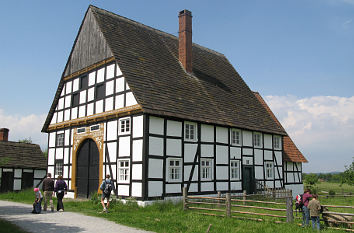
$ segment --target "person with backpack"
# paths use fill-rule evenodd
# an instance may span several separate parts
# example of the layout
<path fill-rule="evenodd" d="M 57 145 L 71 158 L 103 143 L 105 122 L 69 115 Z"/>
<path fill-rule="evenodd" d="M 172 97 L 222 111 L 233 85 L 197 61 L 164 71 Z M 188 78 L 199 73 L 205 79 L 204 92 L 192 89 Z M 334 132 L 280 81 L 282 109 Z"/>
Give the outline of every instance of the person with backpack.
<path fill-rule="evenodd" d="M 64 195 L 67 191 L 67 185 L 65 181 L 64 181 L 62 176 L 60 175 L 59 175 L 56 182 L 54 190 L 56 193 L 58 201 L 57 204 L 57 211 L 64 211 L 64 206 L 62 200 L 64 196 Z"/>
<path fill-rule="evenodd" d="M 315 229 L 315 225 L 316 225 L 318 232 L 320 229 L 320 222 L 319 218 L 321 209 L 320 201 L 319 203 L 318 196 L 315 194 L 312 195 L 312 200 L 310 201 L 308 205 L 308 209 L 309 209 L 312 222 L 312 228 Z"/>
<path fill-rule="evenodd" d="M 303 207 L 302 205 L 303 214 L 303 218 L 302 227 L 305 227 L 309 226 L 310 215 L 308 207 L 309 202 L 309 198 L 313 197 L 312 196 L 309 189 L 306 189 L 303 195 L 302 196 L 302 201 Z"/>
<path fill-rule="evenodd" d="M 102 183 L 100 187 L 100 189 L 102 192 L 101 203 L 103 207 L 103 211 L 101 212 L 106 212 L 107 214 L 108 210 L 110 201 L 109 200 L 112 189 L 112 185 L 113 185 L 109 175 L 107 173 L 106 178 Z M 105 206 L 104 200 L 107 199 L 107 205 Z"/>

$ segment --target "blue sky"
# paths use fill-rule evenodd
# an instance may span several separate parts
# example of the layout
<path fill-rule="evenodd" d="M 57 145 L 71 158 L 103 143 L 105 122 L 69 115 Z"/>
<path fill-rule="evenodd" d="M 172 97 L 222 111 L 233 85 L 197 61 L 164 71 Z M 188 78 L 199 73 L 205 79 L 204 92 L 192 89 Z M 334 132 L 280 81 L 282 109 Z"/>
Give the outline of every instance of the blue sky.
<path fill-rule="evenodd" d="M 178 30 L 178 12 L 183 9 L 189 9 L 193 16 L 193 41 L 199 44 L 222 53 L 228 58 L 252 90 L 259 91 L 264 97 L 297 145 L 310 162 L 304 166 L 306 172 L 335 171 L 344 169 L 344 165 L 350 163 L 354 154 L 354 97 L 353 93 L 354 83 L 354 0 L 332 0 L 226 1 L 189 0 L 171 1 L 154 0 L 148 2 L 135 0 L 125 1 L 112 0 L 100 1 L 43 1 L 24 1 L 13 0 L 3 2 L 0 18 L 0 71 L 0 97 L 0 127 L 10 127 L 10 141 L 31 137 L 33 141 L 45 148 L 47 143 L 46 136 L 39 131 L 48 112 L 63 70 L 80 25 L 89 3 L 177 36 Z"/>

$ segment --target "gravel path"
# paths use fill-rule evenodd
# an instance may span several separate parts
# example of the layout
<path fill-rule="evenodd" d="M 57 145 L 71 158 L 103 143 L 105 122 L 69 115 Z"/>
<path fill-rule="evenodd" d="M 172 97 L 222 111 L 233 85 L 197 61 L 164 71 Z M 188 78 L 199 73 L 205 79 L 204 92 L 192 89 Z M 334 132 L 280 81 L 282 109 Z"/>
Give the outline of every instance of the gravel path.
<path fill-rule="evenodd" d="M 85 232 L 100 233 L 98 232 L 113 233 L 121 232 L 128 233 L 142 233 L 147 231 L 140 230 L 133 228 L 117 224 L 102 218 L 94 217 L 71 212 L 58 212 L 44 211 L 40 214 L 32 214 L 32 205 L 5 201 L 0 200 L 0 218 L 11 222 L 19 226 L 23 229 L 29 232 L 57 233 L 62 232 L 68 233 Z"/>

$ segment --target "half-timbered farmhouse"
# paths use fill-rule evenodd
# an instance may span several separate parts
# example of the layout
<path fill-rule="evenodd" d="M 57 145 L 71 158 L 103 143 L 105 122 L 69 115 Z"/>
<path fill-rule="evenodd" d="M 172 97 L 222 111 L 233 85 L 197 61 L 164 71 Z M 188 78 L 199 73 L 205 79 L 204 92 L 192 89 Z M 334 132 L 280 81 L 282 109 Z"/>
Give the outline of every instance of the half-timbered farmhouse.
<path fill-rule="evenodd" d="M 63 176 L 68 183 L 73 197 L 81 196 L 87 197 L 93 192 L 98 191 L 99 184 L 107 173 L 114 178 L 117 195 L 122 198 L 133 197 L 140 201 L 146 201 L 181 196 L 182 187 L 187 187 L 189 193 L 198 194 L 214 194 L 219 191 L 224 192 L 254 192 L 258 182 L 269 188 L 278 188 L 285 187 L 297 189 L 302 186 L 301 175 L 301 163 L 287 158 L 284 148 L 287 134 L 249 88 L 224 55 L 192 42 L 192 14 L 186 9 L 179 13 L 179 36 L 177 37 L 96 7 L 90 6 L 85 15 L 59 83 L 52 105 L 42 130 L 48 133 L 48 172 Z M 291 175 L 295 176 L 299 175 L 299 179 L 288 179 Z M 300 167 L 299 174 L 294 171 L 295 166 Z"/>
<path fill-rule="evenodd" d="M 0 192 L 17 191 L 37 186 L 46 175 L 47 165 L 47 161 L 40 148 L 39 145 L 27 143 L 16 142 L 8 141 L 9 130 L 6 128 L 0 128 L 0 181 L 1 179 L 0 188 Z"/>

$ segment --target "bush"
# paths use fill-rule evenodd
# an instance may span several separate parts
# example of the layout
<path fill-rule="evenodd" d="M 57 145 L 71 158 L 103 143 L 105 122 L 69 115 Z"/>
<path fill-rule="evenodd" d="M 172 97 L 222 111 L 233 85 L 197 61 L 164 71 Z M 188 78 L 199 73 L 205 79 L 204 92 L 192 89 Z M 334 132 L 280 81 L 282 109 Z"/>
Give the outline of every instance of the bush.
<path fill-rule="evenodd" d="M 329 192 L 329 196 L 334 196 L 335 195 L 335 191 L 334 190 L 330 190 Z"/>
<path fill-rule="evenodd" d="M 94 193 L 91 193 L 90 197 L 90 201 L 94 204 L 96 204 L 100 203 L 100 198 L 98 193 L 96 192 L 92 192 Z"/>

